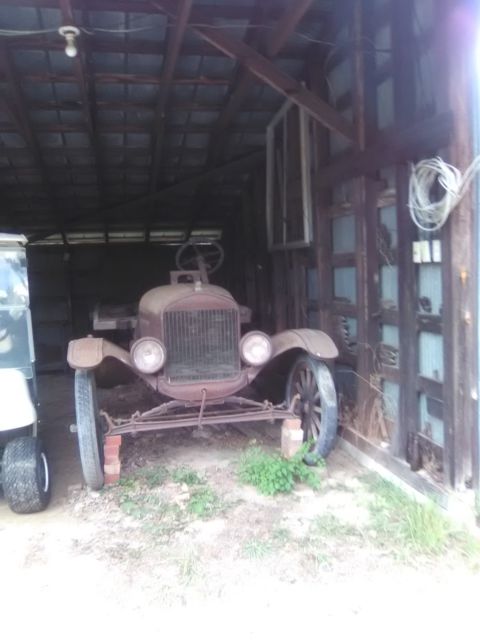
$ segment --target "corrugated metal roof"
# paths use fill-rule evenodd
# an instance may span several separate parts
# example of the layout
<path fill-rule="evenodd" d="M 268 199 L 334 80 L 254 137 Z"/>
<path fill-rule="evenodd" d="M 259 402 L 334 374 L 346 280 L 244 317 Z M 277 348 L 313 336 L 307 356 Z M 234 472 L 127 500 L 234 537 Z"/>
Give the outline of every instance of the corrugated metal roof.
<path fill-rule="evenodd" d="M 56 31 L 64 22 L 56 0 L 6 0 L 0 7 L 0 29 L 20 31 L 53 31 L 3 39 L 9 51 L 1 66 L 0 90 L 6 97 L 7 110 L 0 103 L 0 186 L 8 214 L 3 213 L 2 226 L 39 232 L 54 221 L 55 216 L 47 217 L 46 211 L 64 207 L 67 199 L 72 210 L 88 210 L 91 215 L 89 224 L 103 229 L 104 221 L 99 211 L 126 198 L 149 194 L 153 181 L 158 189 L 208 168 L 213 143 L 218 141 L 216 125 L 230 95 L 237 86 L 239 64 L 209 44 L 191 29 L 186 28 L 169 91 L 163 129 L 155 109 L 162 92 L 168 43 L 173 31 L 171 21 L 151 4 L 141 0 L 128 0 L 119 3 L 119 11 L 111 0 L 78 0 L 75 4 L 75 25 L 84 29 L 78 39 L 83 68 L 79 73 L 78 60 L 66 57 L 64 50 L 65 41 Z M 231 120 L 223 138 L 220 158 L 227 159 L 264 148 L 265 127 L 285 99 L 277 92 L 259 82 L 254 82 L 247 92 L 240 108 Z M 194 23 L 203 10 L 211 24 L 242 40 L 253 39 L 261 48 L 283 12 L 292 5 L 285 0 L 272 3 L 274 18 L 267 18 L 263 30 L 257 24 L 259 3 L 255 0 L 195 0 L 190 19 Z M 292 34 L 276 58 L 277 67 L 299 79 L 304 71 L 306 54 L 313 39 L 323 32 L 324 12 L 332 6 L 332 1 L 314 0 L 308 14 L 296 28 L 303 36 Z M 155 159 L 156 130 L 162 131 L 161 158 Z M 126 225 L 138 217 L 138 211 L 122 212 Z M 17 93 L 8 84 L 9 72 L 16 78 Z M 159 168 L 158 181 L 151 176 L 155 160 Z M 82 81 L 88 94 L 88 103 L 83 102 Z M 88 120 L 93 113 L 94 138 Z M 175 220 L 176 208 L 171 207 L 170 216 Z"/>

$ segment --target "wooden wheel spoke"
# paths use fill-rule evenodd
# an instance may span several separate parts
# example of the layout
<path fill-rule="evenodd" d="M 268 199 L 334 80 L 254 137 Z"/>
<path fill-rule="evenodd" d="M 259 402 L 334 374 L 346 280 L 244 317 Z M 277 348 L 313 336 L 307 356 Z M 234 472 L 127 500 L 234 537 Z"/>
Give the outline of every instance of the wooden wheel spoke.
<path fill-rule="evenodd" d="M 306 389 L 306 374 L 305 370 L 301 370 L 303 371 L 300 371 L 300 383 L 303 391 L 304 390 Z"/>
<path fill-rule="evenodd" d="M 316 414 L 321 415 L 322 413 L 322 408 L 320 406 L 316 405 L 314 405 L 313 408 L 313 410 Z"/>
<path fill-rule="evenodd" d="M 298 393 L 301 394 L 302 394 L 302 388 L 300 382 L 296 382 L 295 384 L 295 388 Z"/>
<path fill-rule="evenodd" d="M 320 390 L 317 389 L 316 393 L 314 395 L 313 400 L 315 403 L 320 400 Z"/>
<path fill-rule="evenodd" d="M 315 439 L 320 435 L 321 427 L 321 423 L 317 415 L 313 414 L 312 413 L 311 420 L 311 428 L 312 434 Z"/>
<path fill-rule="evenodd" d="M 307 369 L 305 373 L 305 385 L 307 390 L 310 391 L 311 391 L 312 387 L 312 383 L 313 379 L 312 373 L 310 369 Z"/>

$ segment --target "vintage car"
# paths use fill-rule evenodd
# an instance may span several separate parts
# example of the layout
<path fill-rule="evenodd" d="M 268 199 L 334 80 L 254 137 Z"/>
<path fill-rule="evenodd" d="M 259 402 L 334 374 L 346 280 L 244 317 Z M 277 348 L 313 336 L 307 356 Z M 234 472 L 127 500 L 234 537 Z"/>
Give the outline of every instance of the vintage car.
<path fill-rule="evenodd" d="M 205 243 L 189 242 L 179 248 L 176 258 L 177 270 L 170 273 L 171 284 L 152 289 L 141 297 L 130 350 L 120 347 L 104 338 L 88 337 L 70 341 L 67 360 L 75 372 L 76 428 L 84 478 L 89 488 L 98 489 L 103 485 L 103 438 L 105 434 L 113 435 L 214 424 L 281 420 L 300 416 L 305 440 L 311 443 L 311 460 L 318 456 L 325 457 L 333 447 L 337 429 L 337 405 L 335 388 L 329 368 L 325 362 L 337 358 L 338 352 L 333 340 L 321 331 L 306 329 L 287 330 L 270 337 L 261 331 L 250 331 L 241 336 L 241 308 L 227 290 L 209 283 L 209 277 L 223 262 L 223 249 L 215 242 Z M 158 396 L 158 405 L 144 413 L 136 412 L 128 418 L 113 418 L 97 407 L 94 370 L 107 358 L 114 359 L 135 373 Z M 269 364 L 286 359 L 290 362 L 284 402 L 280 404 L 248 398 L 243 392 Z"/>

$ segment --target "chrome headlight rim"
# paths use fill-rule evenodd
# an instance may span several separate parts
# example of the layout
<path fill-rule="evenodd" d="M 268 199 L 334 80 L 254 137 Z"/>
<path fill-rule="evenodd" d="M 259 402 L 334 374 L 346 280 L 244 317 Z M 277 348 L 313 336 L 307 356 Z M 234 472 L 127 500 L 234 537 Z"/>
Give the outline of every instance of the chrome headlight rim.
<path fill-rule="evenodd" d="M 260 331 L 250 331 L 241 338 L 239 348 L 242 361 L 249 366 L 258 367 L 263 366 L 272 358 L 273 346 L 270 336 L 264 332 Z M 260 360 L 255 361 L 247 356 L 249 355 L 245 353 L 247 344 L 254 338 L 259 338 L 265 341 L 266 347 L 265 357 Z"/>
<path fill-rule="evenodd" d="M 158 339 L 153 337 L 145 336 L 138 339 L 131 345 L 130 354 L 132 362 L 136 370 L 143 374 L 150 375 L 156 374 L 164 368 L 166 360 L 166 349 L 164 344 Z M 141 348 L 149 344 L 158 348 L 157 353 L 160 353 L 159 361 L 149 367 L 144 365 L 139 366 L 138 359 L 135 358 L 135 353 Z"/>

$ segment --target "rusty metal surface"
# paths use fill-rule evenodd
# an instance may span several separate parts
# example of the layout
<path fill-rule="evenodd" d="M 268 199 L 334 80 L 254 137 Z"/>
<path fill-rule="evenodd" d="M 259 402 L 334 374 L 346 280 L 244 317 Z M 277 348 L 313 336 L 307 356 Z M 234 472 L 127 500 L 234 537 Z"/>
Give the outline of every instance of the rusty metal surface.
<path fill-rule="evenodd" d="M 325 333 L 319 330 L 307 329 L 297 329 L 293 330 L 288 330 L 272 336 L 273 353 L 272 359 L 291 349 L 300 348 L 315 357 L 323 359 L 335 359 L 338 355 L 338 350 L 332 339 Z"/>
<path fill-rule="evenodd" d="M 70 341 L 67 356 L 67 360 L 70 366 L 75 369 L 93 369 L 100 365 L 104 358 L 112 357 L 121 362 L 133 370 L 138 374 L 131 360 L 130 353 L 124 349 L 114 344 L 103 338 L 89 337 Z"/>
<path fill-rule="evenodd" d="M 75 369 L 92 369 L 98 366 L 102 361 L 104 357 L 103 350 L 103 339 L 99 338 L 88 337 L 81 339 L 70 341 L 68 348 L 67 357 L 68 364 Z"/>
<path fill-rule="evenodd" d="M 142 414 L 138 412 L 126 419 L 114 419 L 105 412 L 101 412 L 108 426 L 108 434 L 112 435 L 197 426 L 198 427 L 223 423 L 231 424 L 245 422 L 282 420 L 295 417 L 291 410 L 287 409 L 284 404 L 276 406 L 266 401 L 262 403 L 239 397 L 232 396 L 221 400 L 207 402 L 204 398 L 201 403 L 183 403 L 179 401 L 169 401 Z"/>
<path fill-rule="evenodd" d="M 232 306 L 236 304 L 231 294 L 226 290 L 220 287 L 214 285 L 201 283 L 201 288 L 196 289 L 194 283 L 177 283 L 179 284 L 166 285 L 154 288 L 145 293 L 140 300 L 139 309 L 140 315 L 147 314 L 161 315 L 167 307 L 178 302 L 184 304 L 189 308 L 197 307 L 197 296 L 207 296 L 213 300 L 217 299 L 228 301 Z"/>

